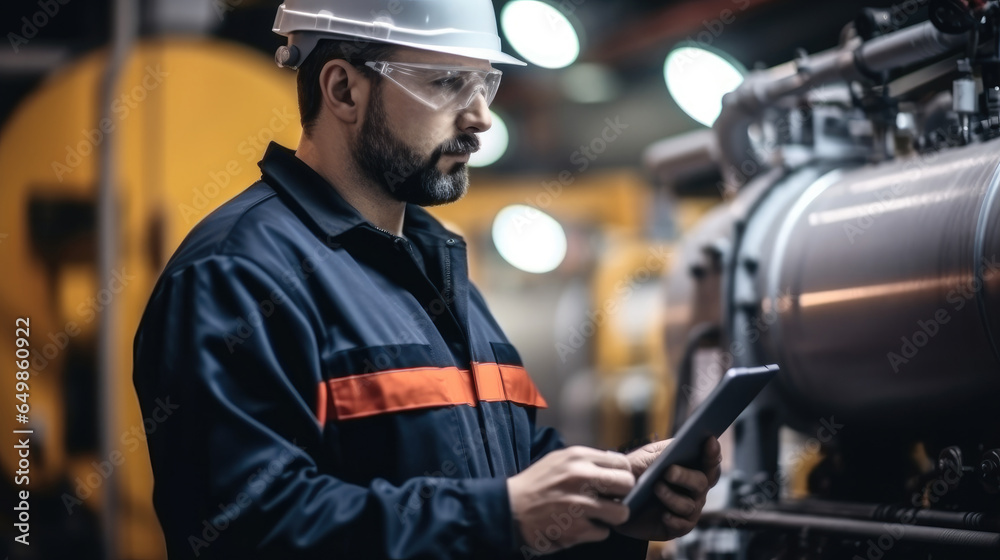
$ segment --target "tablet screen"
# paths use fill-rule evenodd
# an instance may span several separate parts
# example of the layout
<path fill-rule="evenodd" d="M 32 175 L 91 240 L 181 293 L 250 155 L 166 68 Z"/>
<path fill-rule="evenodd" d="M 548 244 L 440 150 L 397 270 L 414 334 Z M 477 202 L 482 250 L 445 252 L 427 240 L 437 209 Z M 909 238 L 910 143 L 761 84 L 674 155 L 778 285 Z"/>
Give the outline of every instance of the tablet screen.
<path fill-rule="evenodd" d="M 719 384 L 705 400 L 695 410 L 678 432 L 673 441 L 646 470 L 623 502 L 634 512 L 647 503 L 653 494 L 652 490 L 656 480 L 660 479 L 669 466 L 676 464 L 690 468 L 701 468 L 702 449 L 709 437 L 718 437 L 729 427 L 756 396 L 774 377 L 780 369 L 776 364 L 750 368 L 732 368 L 728 370 Z"/>

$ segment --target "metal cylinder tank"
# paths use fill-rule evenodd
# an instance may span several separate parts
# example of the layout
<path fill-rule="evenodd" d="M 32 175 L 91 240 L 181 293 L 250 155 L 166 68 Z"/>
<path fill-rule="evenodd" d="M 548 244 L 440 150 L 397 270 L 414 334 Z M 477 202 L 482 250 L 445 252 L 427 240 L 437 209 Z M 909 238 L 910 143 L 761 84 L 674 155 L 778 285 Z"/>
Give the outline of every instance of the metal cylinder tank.
<path fill-rule="evenodd" d="M 758 288 L 765 295 L 763 311 L 778 315 L 774 326 L 761 339 L 766 351 L 786 366 L 786 383 L 797 398 L 821 408 L 843 410 L 852 416 L 902 422 L 921 421 L 914 416 L 983 407 L 1000 394 L 1000 261 L 1000 205 L 997 201 L 1000 144 L 994 141 L 845 172 L 831 171 L 809 186 L 770 229 L 772 243 L 761 262 Z"/>
<path fill-rule="evenodd" d="M 686 255 L 698 254 L 695 265 L 673 271 L 668 306 L 675 321 L 667 335 L 676 356 L 683 355 L 681 332 L 699 322 L 685 308 L 704 281 L 704 266 L 718 260 L 723 306 L 718 318 L 723 336 L 722 345 L 736 365 L 777 361 L 784 370 L 782 392 L 785 402 L 813 417 L 834 411 L 841 418 L 877 426 L 924 425 L 935 422 L 935 415 L 987 411 L 1000 393 L 1000 143 L 996 140 L 862 167 L 802 168 L 776 180 L 764 178 L 752 183 L 687 241 Z"/>

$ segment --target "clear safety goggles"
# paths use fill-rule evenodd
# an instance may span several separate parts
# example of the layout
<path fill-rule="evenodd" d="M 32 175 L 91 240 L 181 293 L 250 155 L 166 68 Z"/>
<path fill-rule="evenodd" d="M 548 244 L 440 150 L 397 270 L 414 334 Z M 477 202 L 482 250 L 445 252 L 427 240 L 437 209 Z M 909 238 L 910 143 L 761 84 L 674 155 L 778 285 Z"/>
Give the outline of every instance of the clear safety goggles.
<path fill-rule="evenodd" d="M 399 86 L 414 98 L 435 110 L 449 109 L 458 111 L 469 107 L 475 99 L 476 95 L 482 94 L 488 106 L 492 103 L 499 86 L 502 72 L 496 69 L 482 70 L 467 67 L 405 62 L 369 61 L 365 64 Z"/>

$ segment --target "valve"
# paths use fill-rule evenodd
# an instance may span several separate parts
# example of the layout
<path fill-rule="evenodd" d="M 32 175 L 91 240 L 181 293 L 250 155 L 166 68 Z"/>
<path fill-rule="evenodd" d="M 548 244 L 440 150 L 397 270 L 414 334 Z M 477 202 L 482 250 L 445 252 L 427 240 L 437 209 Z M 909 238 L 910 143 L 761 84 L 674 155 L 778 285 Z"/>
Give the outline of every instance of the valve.
<path fill-rule="evenodd" d="M 983 454 L 979 467 L 981 481 L 988 490 L 993 493 L 1000 492 L 1000 449 L 992 449 Z"/>
<path fill-rule="evenodd" d="M 929 4 L 929 18 L 933 25 L 941 32 L 951 34 L 959 34 L 967 32 L 974 28 L 978 19 L 976 14 L 986 6 L 984 0 L 932 0 Z"/>
<path fill-rule="evenodd" d="M 959 117 L 960 125 L 960 135 L 964 143 L 968 144 L 971 140 L 971 133 L 970 120 L 977 110 L 976 82 L 972 74 L 972 66 L 968 58 L 958 60 L 958 69 L 961 74 L 953 83 L 953 109 Z"/>

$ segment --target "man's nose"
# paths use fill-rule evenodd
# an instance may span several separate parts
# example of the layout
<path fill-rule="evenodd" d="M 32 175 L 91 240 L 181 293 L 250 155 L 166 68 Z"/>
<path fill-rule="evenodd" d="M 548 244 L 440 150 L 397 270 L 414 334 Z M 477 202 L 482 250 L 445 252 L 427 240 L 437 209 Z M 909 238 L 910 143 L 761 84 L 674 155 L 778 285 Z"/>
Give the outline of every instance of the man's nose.
<path fill-rule="evenodd" d="M 464 132 L 473 133 L 479 133 L 484 132 L 490 129 L 492 125 L 492 119 L 485 96 L 485 92 L 481 90 L 473 94 L 473 98 L 469 106 L 459 112 L 458 117 L 458 128 Z"/>

